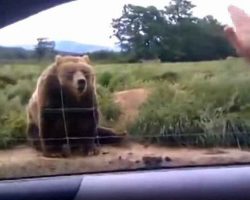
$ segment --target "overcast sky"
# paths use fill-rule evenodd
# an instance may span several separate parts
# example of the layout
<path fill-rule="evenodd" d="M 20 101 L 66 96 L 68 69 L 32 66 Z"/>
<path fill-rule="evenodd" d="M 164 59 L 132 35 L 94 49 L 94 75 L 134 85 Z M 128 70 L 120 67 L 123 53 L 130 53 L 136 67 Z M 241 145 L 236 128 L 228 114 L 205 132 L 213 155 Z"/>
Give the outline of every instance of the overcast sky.
<path fill-rule="evenodd" d="M 152 5 L 156 6 L 158 8 L 162 8 L 168 4 L 169 0 L 92 0 L 88 1 L 84 0 L 78 0 L 78 1 L 65 4 L 55 7 L 37 14 L 33 16 L 1 29 L 0 30 L 0 45 L 13 46 L 23 44 L 35 44 L 38 37 L 47 37 L 53 40 L 70 40 L 77 41 L 82 43 L 103 45 L 113 47 L 116 40 L 108 38 L 112 33 L 112 27 L 110 25 L 112 18 L 120 17 L 123 5 L 128 3 L 145 6 Z M 246 12 L 250 13 L 250 0 L 191 0 L 197 6 L 194 11 L 194 15 L 201 17 L 210 14 L 217 18 L 221 23 L 232 24 L 227 11 L 228 5 L 232 4 L 244 9 Z"/>

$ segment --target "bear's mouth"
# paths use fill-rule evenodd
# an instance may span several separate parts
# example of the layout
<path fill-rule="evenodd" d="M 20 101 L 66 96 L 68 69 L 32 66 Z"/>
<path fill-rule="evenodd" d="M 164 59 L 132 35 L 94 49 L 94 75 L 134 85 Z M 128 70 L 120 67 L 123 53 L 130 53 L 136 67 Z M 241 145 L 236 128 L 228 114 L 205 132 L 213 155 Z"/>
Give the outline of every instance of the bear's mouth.
<path fill-rule="evenodd" d="M 87 88 L 87 83 L 85 79 L 83 78 L 81 78 L 77 80 L 77 89 L 79 94 L 81 94 L 85 92 Z"/>
<path fill-rule="evenodd" d="M 86 90 L 86 86 L 79 86 L 77 89 L 80 94 L 85 92 Z"/>

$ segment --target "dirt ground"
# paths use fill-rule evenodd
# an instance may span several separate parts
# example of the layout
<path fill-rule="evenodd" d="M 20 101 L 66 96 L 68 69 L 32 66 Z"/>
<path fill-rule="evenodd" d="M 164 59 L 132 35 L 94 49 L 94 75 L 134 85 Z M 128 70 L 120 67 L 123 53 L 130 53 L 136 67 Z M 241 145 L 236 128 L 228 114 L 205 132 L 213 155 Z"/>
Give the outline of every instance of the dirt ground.
<path fill-rule="evenodd" d="M 138 114 L 138 109 L 140 105 L 146 101 L 150 93 L 149 90 L 142 88 L 137 88 L 139 89 L 134 89 L 118 92 L 114 94 L 115 102 L 118 103 L 121 108 L 122 111 L 126 111 L 124 112 L 123 113 L 123 117 L 127 120 L 133 120 Z"/>
<path fill-rule="evenodd" d="M 96 156 L 91 156 L 85 157 L 77 155 L 67 158 L 44 158 L 41 154 L 26 146 L 21 146 L 11 150 L 0 151 L 0 178 L 27 177 L 34 176 L 49 175 L 73 173 L 89 172 L 124 169 L 134 169 L 142 167 L 157 167 L 161 166 L 168 167 L 172 166 L 193 165 L 222 164 L 246 162 L 250 162 L 250 151 L 243 151 L 236 149 L 200 149 L 178 148 L 170 148 L 154 146 L 146 147 L 140 144 L 131 143 L 121 147 L 103 146 L 100 154 Z"/>
<path fill-rule="evenodd" d="M 210 149 L 173 148 L 161 147 L 152 145 L 148 146 L 131 142 L 118 147 L 110 146 L 103 146 L 99 155 L 84 157 L 79 155 L 75 155 L 69 158 L 45 158 L 39 153 L 27 146 L 20 146 L 13 149 L 0 151 L 0 178 L 27 177 L 34 176 L 62 174 L 88 172 L 112 170 L 125 169 L 133 169 L 141 167 L 148 167 L 194 165 L 221 164 L 231 163 L 250 162 L 250 151 L 244 151 L 237 149 L 222 149 L 218 148 Z M 115 101 L 120 104 L 121 107 L 124 112 L 119 120 L 125 124 L 130 121 L 134 120 L 138 114 L 138 108 L 147 98 L 150 92 L 144 89 L 140 88 L 127 91 L 119 92 L 115 94 Z"/>

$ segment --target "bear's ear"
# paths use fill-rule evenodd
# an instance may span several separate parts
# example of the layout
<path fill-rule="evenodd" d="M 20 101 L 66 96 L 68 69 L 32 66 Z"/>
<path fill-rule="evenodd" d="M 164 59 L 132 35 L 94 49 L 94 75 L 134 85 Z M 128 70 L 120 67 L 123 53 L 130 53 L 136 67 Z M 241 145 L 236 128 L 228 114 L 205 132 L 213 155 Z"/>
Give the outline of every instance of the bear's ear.
<path fill-rule="evenodd" d="M 62 56 L 60 55 L 56 55 L 55 58 L 55 63 L 58 64 L 62 61 L 61 60 Z"/>
<path fill-rule="evenodd" d="M 83 55 L 82 58 L 87 64 L 90 64 L 91 63 L 90 59 L 88 55 Z"/>

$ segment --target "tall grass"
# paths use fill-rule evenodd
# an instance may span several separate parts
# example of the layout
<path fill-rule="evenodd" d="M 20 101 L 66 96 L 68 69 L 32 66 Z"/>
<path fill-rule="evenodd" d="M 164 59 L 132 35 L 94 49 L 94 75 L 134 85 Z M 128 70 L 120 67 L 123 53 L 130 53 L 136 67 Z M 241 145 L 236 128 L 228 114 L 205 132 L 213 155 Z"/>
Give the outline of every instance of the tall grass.
<path fill-rule="evenodd" d="M 219 64 L 215 70 L 213 66 L 205 66 L 194 67 L 189 71 L 180 71 L 176 70 L 177 74 L 180 79 L 171 83 L 168 81 L 161 81 L 156 83 L 154 92 L 147 102 L 141 108 L 139 117 L 135 123 L 130 126 L 130 133 L 144 139 L 163 144 L 174 145 L 180 145 L 206 147 L 217 146 L 233 146 L 248 147 L 250 144 L 250 125 L 249 121 L 250 91 L 250 77 L 249 70 L 239 61 L 240 65 L 233 66 L 226 62 L 213 62 Z M 191 75 L 190 71 L 194 71 Z"/>
<path fill-rule="evenodd" d="M 98 87 L 98 99 L 102 115 L 101 122 L 103 125 L 110 126 L 116 125 L 118 119 L 121 113 L 119 106 L 114 103 L 112 94 L 116 91 L 138 87 L 150 87 L 154 89 L 153 93 L 145 104 L 141 106 L 138 119 L 131 124 L 128 125 L 129 133 L 151 141 L 169 145 L 182 145 L 206 147 L 213 146 L 233 146 L 248 147 L 250 140 L 248 133 L 250 125 L 250 69 L 242 60 L 236 59 L 223 61 L 174 63 L 116 64 L 105 64 L 96 66 Z M 34 89 L 37 78 L 46 65 L 44 64 L 12 64 L 0 64 L 0 148 L 8 148 L 18 143 L 16 138 L 25 138 L 25 107 L 33 89 Z"/>

